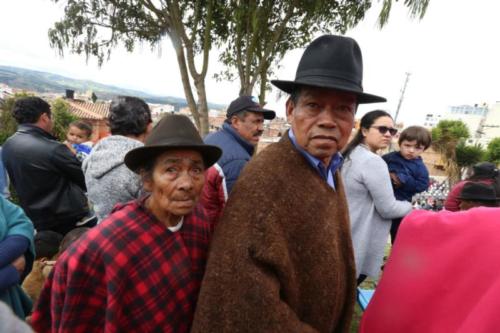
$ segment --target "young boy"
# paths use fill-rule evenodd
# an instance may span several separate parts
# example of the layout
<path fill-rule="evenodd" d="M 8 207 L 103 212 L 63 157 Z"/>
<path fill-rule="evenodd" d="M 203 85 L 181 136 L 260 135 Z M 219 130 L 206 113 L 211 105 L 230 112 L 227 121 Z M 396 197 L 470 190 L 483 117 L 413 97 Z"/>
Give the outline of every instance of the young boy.
<path fill-rule="evenodd" d="M 399 200 L 405 200 L 411 202 L 412 197 L 416 194 L 427 190 L 429 183 L 429 174 L 427 169 L 420 156 L 431 144 L 432 139 L 429 131 L 423 127 L 419 126 L 412 126 L 405 129 L 400 135 L 398 142 L 400 150 L 386 154 L 382 157 L 388 165 L 391 180 L 393 185 L 395 197 Z M 393 219 L 391 229 L 391 242 L 394 243 L 398 229 L 402 219 Z"/>
<path fill-rule="evenodd" d="M 79 160 L 83 161 L 90 152 L 92 148 L 92 143 L 90 140 L 92 133 L 92 127 L 87 123 L 83 121 L 78 120 L 73 122 L 69 124 L 66 140 L 66 144 Z"/>

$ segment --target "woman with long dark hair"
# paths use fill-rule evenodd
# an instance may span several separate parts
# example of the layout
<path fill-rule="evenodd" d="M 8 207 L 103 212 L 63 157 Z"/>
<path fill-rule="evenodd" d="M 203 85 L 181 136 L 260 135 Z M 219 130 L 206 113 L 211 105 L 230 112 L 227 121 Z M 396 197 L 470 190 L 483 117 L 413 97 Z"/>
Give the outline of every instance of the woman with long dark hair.
<path fill-rule="evenodd" d="M 380 110 L 375 110 L 364 115 L 361 120 L 359 130 L 343 152 L 344 162 L 342 173 L 348 202 L 351 224 L 351 230 L 359 285 L 368 276 L 378 276 L 391 224 L 391 219 L 405 216 L 412 208 L 411 203 L 404 201 L 399 201 L 395 199 L 387 166 L 383 159 L 377 154 L 378 150 L 386 148 L 390 143 L 392 138 L 397 132 L 392 118 L 387 112 Z"/>

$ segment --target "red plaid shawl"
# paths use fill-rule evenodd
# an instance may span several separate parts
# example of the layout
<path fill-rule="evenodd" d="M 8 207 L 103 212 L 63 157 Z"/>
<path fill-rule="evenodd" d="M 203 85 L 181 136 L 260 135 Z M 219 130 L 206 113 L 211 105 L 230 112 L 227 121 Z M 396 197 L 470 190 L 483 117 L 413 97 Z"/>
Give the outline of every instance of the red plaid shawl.
<path fill-rule="evenodd" d="M 201 208 L 197 208 L 191 215 L 185 217 L 183 226 L 180 231 L 173 233 L 146 211 L 141 201 L 128 203 L 86 234 L 61 256 L 48 279 L 41 294 L 32 317 L 32 326 L 39 333 L 50 332 L 189 332 L 201 281 L 203 276 L 211 231 Z"/>

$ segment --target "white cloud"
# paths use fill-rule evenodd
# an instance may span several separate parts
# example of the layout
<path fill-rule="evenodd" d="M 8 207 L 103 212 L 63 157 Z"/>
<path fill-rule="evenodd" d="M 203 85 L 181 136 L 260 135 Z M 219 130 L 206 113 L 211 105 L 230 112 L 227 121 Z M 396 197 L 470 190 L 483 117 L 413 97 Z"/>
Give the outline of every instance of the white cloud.
<path fill-rule="evenodd" d="M 500 48 L 498 41 L 500 27 L 497 23 L 500 10 L 500 2 L 492 0 L 431 0 L 427 14 L 422 21 L 408 19 L 407 9 L 398 2 L 394 4 L 394 10 L 386 27 L 380 31 L 375 25 L 378 8 L 372 9 L 362 24 L 346 34 L 358 40 L 363 52 L 365 73 L 364 88 L 368 92 L 387 97 L 389 103 L 360 107 L 360 115 L 374 107 L 379 107 L 395 112 L 406 72 L 412 72 L 399 117 L 408 124 L 420 122 L 426 113 L 444 112 L 449 105 L 482 103 L 500 100 L 499 80 L 500 76 L 499 56 Z M 78 78 L 91 80 L 145 91 L 163 95 L 184 96 L 175 55 L 168 39 L 163 41 L 161 55 L 156 51 L 151 51 L 148 45 L 139 45 L 132 55 L 119 48 L 113 53 L 111 58 L 100 70 L 92 58 L 87 65 L 84 56 L 68 55 L 61 59 L 55 50 L 50 49 L 47 37 L 47 31 L 57 19 L 62 16 L 63 2 L 56 3 L 46 0 L 2 0 L 0 6 L 0 64 L 17 66 L 49 71 Z M 210 101 L 227 104 L 238 95 L 238 82 L 216 82 L 211 75 L 221 67 L 215 62 L 217 58 L 212 56 L 207 79 L 207 92 Z M 282 62 L 282 67 L 276 72 L 279 79 L 293 79 L 302 50 L 296 50 L 289 53 Z M 284 115 L 284 101 L 276 101 L 276 90 L 268 98 L 270 107 Z"/>

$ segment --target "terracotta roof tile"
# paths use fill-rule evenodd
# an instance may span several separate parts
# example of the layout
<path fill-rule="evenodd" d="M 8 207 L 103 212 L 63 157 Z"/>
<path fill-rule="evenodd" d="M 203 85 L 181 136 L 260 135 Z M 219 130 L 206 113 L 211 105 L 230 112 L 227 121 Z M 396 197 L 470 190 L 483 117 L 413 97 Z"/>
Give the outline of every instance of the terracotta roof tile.
<path fill-rule="evenodd" d="M 110 107 L 110 103 L 93 103 L 80 100 L 70 100 L 66 100 L 70 107 L 69 111 L 78 117 L 82 119 L 95 120 L 103 120 L 107 119 L 109 112 Z"/>

